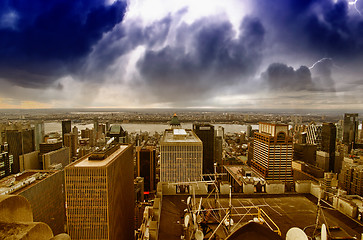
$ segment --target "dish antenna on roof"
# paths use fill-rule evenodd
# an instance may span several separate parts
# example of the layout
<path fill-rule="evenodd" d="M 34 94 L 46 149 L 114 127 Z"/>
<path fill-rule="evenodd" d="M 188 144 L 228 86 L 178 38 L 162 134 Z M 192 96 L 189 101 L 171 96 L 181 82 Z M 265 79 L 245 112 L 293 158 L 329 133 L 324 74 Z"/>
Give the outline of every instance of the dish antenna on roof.
<path fill-rule="evenodd" d="M 286 240 L 309 240 L 307 236 L 304 231 L 299 228 L 295 227 L 289 229 L 286 235 Z"/>

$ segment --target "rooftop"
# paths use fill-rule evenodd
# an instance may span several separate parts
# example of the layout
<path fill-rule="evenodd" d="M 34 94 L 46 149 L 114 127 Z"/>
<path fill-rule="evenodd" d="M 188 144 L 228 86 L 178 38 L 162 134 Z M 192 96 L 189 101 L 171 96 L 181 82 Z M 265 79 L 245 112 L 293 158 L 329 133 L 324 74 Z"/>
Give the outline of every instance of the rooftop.
<path fill-rule="evenodd" d="M 11 175 L 0 180 L 0 195 L 11 194 L 17 194 L 29 188 L 35 184 L 41 181 L 41 180 L 54 174 L 57 171 L 41 170 L 28 170 L 21 173 Z"/>
<path fill-rule="evenodd" d="M 125 150 L 129 145 L 120 145 L 118 149 L 106 158 L 102 160 L 91 160 L 89 159 L 91 155 L 88 155 L 82 158 L 70 166 L 71 167 L 102 167 L 107 165 L 115 159 L 115 157 Z"/>
<path fill-rule="evenodd" d="M 317 213 L 317 206 L 315 203 L 315 198 L 310 195 L 279 195 L 277 196 L 269 195 L 232 196 L 232 215 L 235 225 L 232 230 L 232 232 L 236 230 L 254 217 L 244 214 L 257 212 L 256 207 L 260 207 L 272 220 L 279 228 L 284 240 L 288 230 L 293 227 L 298 227 L 302 229 L 306 228 L 305 231 L 309 237 L 313 234 Z M 160 240 L 169 239 L 167 240 L 179 239 L 183 232 L 183 226 L 180 224 L 183 223 L 184 211 L 187 207 L 186 202 L 188 195 L 163 195 L 162 202 L 162 206 L 160 219 L 159 236 Z M 335 229 L 330 231 L 333 237 L 347 238 L 348 237 L 360 237 L 360 234 L 363 230 L 362 226 L 335 210 L 325 209 L 323 211 L 329 227 L 335 227 Z M 214 204 L 214 198 L 207 199 L 203 195 L 202 203 L 203 211 L 207 213 Z M 213 215 L 218 216 L 218 212 L 212 212 L 212 216 L 208 220 L 208 227 L 215 229 L 219 223 L 213 222 Z M 219 198 L 220 208 L 228 208 L 229 202 L 229 198 Z M 217 233 L 224 238 L 226 237 L 224 230 Z M 199 195 L 195 202 L 199 202 Z M 320 218 L 319 225 L 320 227 L 322 218 Z M 204 237 L 209 237 L 211 232 Z M 221 215 L 225 214 L 222 210 Z M 243 219 L 239 222 L 242 217 Z"/>
<path fill-rule="evenodd" d="M 189 129 L 166 129 L 164 133 L 162 140 L 161 138 L 161 143 L 175 143 L 179 142 L 180 143 L 184 142 L 193 143 L 202 143 L 201 141 L 193 131 Z"/>

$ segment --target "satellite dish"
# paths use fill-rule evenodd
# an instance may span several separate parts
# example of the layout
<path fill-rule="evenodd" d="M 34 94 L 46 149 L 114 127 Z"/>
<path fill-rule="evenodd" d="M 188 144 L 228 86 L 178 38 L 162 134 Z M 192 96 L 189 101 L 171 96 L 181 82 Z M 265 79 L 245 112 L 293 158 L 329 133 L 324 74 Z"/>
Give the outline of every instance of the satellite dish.
<path fill-rule="evenodd" d="M 325 224 L 323 222 L 321 229 L 321 240 L 327 240 L 327 229 Z"/>
<path fill-rule="evenodd" d="M 197 229 L 195 233 L 195 239 L 198 240 L 203 240 L 204 239 L 204 235 L 202 231 L 198 229 Z"/>
<path fill-rule="evenodd" d="M 308 238 L 304 231 L 299 228 L 295 227 L 289 229 L 286 235 L 286 240 L 308 240 Z"/>
<path fill-rule="evenodd" d="M 188 214 L 187 214 L 184 219 L 184 226 L 187 228 L 189 224 L 190 219 L 190 215 Z"/>

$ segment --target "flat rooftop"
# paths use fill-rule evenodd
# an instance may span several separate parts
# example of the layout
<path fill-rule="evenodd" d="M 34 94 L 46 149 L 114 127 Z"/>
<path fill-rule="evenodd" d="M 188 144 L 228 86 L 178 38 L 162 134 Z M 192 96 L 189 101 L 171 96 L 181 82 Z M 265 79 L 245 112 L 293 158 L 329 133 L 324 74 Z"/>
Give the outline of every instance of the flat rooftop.
<path fill-rule="evenodd" d="M 297 194 L 293 195 L 258 195 L 232 196 L 232 217 L 236 226 L 232 231 L 237 230 L 240 226 L 253 219 L 253 216 L 243 215 L 247 213 L 257 213 L 257 209 L 249 207 L 259 206 L 276 224 L 280 229 L 282 238 L 285 239 L 287 231 L 293 227 L 305 228 L 305 232 L 310 237 L 314 231 L 314 226 L 317 215 L 317 210 L 316 199 L 310 195 L 304 195 Z M 186 202 L 188 195 L 163 195 L 159 232 L 159 240 L 180 240 L 180 237 L 183 233 L 184 211 L 187 207 Z M 332 236 L 341 238 L 356 237 L 359 239 L 363 230 L 363 226 L 337 211 L 329 209 L 322 209 L 329 227 L 336 227 L 330 230 Z M 202 204 L 205 212 L 209 208 L 214 208 L 214 197 L 212 196 L 208 199 L 203 195 Z M 220 208 L 228 208 L 229 202 L 229 198 L 220 198 Z M 213 216 L 208 219 L 208 227 L 215 229 L 219 223 L 213 221 Z M 224 239 L 226 236 L 226 232 L 217 230 L 220 237 Z M 218 217 L 219 212 L 215 212 L 211 215 Z M 220 210 L 221 217 L 225 214 L 224 210 Z M 199 203 L 200 196 L 196 196 L 196 202 Z M 322 221 L 322 216 L 319 222 L 319 227 L 321 227 Z M 204 236 L 208 238 L 211 232 Z M 317 233 L 320 233 L 320 229 L 316 229 Z"/>
<path fill-rule="evenodd" d="M 18 194 L 22 192 L 36 184 L 46 178 L 51 176 L 57 172 L 58 171 L 52 170 L 28 170 L 21 173 L 11 175 L 4 178 L 0 180 L 0 195 L 7 194 Z"/>
<path fill-rule="evenodd" d="M 118 149 L 106 158 L 102 160 L 89 160 L 90 155 L 88 155 L 78 161 L 74 164 L 73 163 L 73 167 L 101 167 L 105 166 L 115 159 L 115 157 L 123 151 L 129 146 L 127 145 L 120 145 L 120 148 Z"/>
<path fill-rule="evenodd" d="M 184 142 L 193 143 L 202 143 L 202 142 L 198 137 L 192 130 L 188 129 L 166 129 L 164 133 L 162 140 L 161 138 L 161 143 L 180 143 Z"/>

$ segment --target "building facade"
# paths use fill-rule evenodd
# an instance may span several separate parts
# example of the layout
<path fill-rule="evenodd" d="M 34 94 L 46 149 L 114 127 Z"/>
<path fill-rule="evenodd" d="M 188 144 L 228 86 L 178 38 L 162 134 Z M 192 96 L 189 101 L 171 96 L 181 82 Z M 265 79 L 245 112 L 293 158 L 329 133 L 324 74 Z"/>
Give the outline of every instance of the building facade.
<path fill-rule="evenodd" d="M 287 124 L 261 123 L 259 125 L 259 132 L 256 132 L 254 136 L 254 142 L 253 159 L 251 163 L 252 168 L 264 176 L 265 180 L 276 180 L 286 182 L 293 182 L 292 169 L 292 156 L 293 154 L 292 137 L 289 136 Z"/>
<path fill-rule="evenodd" d="M 203 144 L 203 174 L 210 174 L 214 173 L 215 151 L 215 133 L 214 126 L 210 124 L 206 123 L 197 123 L 193 124 L 193 130 L 195 134 L 199 137 Z"/>
<path fill-rule="evenodd" d="M 69 165 L 65 169 L 65 186 L 67 211 L 67 220 L 68 232 L 72 239 L 107 239 L 114 240 L 118 239 L 123 240 L 133 239 L 134 233 L 134 212 L 133 151 L 132 145 L 114 145 L 101 152 L 95 152 L 83 157 Z"/>
<path fill-rule="evenodd" d="M 323 123 L 322 128 L 321 150 L 328 153 L 329 155 L 329 165 L 328 163 L 329 169 L 328 167 L 329 172 L 336 172 L 335 167 L 335 159 L 336 139 L 336 128 L 335 124 L 331 123 Z"/>
<path fill-rule="evenodd" d="M 178 129 L 166 129 L 160 143 L 160 152 L 161 156 L 160 161 L 160 182 L 178 182 L 199 181 L 202 179 L 203 155 L 203 145 L 201 141 L 192 130 Z"/>
<path fill-rule="evenodd" d="M 345 115 L 344 113 L 344 117 L 343 136 L 343 144 L 348 145 L 349 147 L 349 151 L 351 150 L 352 144 L 356 143 L 356 142 L 358 135 L 358 113 L 348 114 L 347 112 Z"/>
<path fill-rule="evenodd" d="M 151 146 L 148 146 L 144 147 L 136 147 L 137 169 L 137 176 L 140 177 L 144 178 L 144 190 L 148 192 L 156 190 L 156 151 L 155 147 Z"/>

